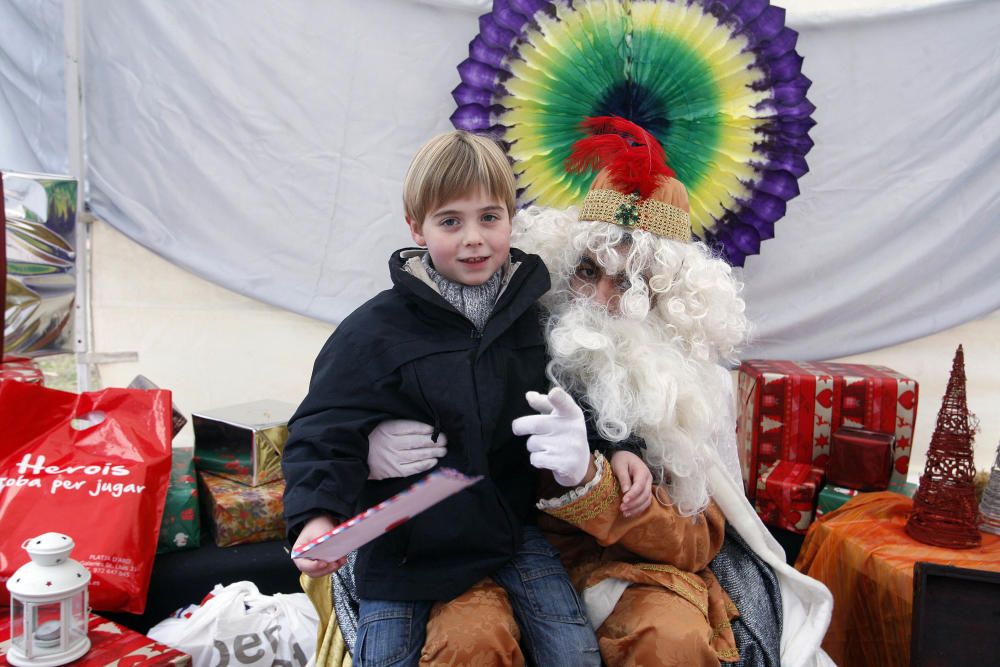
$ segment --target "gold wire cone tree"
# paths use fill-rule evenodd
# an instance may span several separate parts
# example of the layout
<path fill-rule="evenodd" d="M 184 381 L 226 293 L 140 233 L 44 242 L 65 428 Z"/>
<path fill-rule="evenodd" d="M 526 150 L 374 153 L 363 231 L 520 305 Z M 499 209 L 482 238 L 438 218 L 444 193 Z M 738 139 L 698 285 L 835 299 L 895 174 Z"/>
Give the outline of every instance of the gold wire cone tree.
<path fill-rule="evenodd" d="M 914 506 L 905 528 L 911 537 L 927 544 L 952 548 L 974 548 L 982 542 L 977 526 L 979 517 L 974 484 L 975 470 L 972 445 L 978 421 L 968 411 L 966 396 L 966 381 L 963 346 L 959 345 L 954 358 L 950 377 L 929 448 L 925 469 L 914 497 Z"/>

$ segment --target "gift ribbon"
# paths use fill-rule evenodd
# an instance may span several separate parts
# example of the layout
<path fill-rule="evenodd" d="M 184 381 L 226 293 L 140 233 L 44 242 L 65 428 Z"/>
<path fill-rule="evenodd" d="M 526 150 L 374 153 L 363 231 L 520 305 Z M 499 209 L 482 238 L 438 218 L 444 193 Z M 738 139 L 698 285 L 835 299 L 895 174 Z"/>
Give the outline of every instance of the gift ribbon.
<path fill-rule="evenodd" d="M 819 477 L 818 473 L 809 465 L 793 463 L 786 461 L 779 461 L 769 469 L 761 471 L 761 477 L 767 494 L 777 506 L 777 513 L 778 517 L 790 510 L 798 510 L 804 520 L 810 518 L 812 513 L 811 502 L 814 497 Z M 803 528 L 785 516 L 783 522 L 786 527 L 797 529 Z M 804 501 L 810 505 L 806 508 L 794 507 L 795 503 Z"/>

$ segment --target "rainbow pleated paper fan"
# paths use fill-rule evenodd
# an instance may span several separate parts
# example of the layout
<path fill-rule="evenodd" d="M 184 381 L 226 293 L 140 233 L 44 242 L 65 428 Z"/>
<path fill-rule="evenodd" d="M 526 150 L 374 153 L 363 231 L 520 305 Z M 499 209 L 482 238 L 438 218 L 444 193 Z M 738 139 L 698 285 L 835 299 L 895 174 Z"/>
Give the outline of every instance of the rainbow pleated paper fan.
<path fill-rule="evenodd" d="M 797 179 L 808 171 L 805 156 L 814 144 L 809 137 L 814 108 L 805 95 L 812 82 L 801 73 L 802 58 L 795 50 L 798 33 L 784 26 L 784 11 L 763 0 L 708 0 L 592 1 L 495 0 L 491 12 L 480 17 L 480 32 L 470 44 L 470 57 L 458 66 L 462 82 L 452 93 L 458 105 L 451 122 L 460 129 L 491 133 L 505 144 L 517 172 L 520 202 L 564 208 L 582 201 L 593 175 L 567 174 L 564 163 L 580 133 L 579 123 L 588 116 L 619 115 L 653 132 L 666 149 L 670 165 L 689 190 L 693 232 L 736 265 L 742 265 L 748 255 L 757 254 L 762 240 L 774 237 L 774 225 L 785 213 L 787 201 L 799 194 Z"/>

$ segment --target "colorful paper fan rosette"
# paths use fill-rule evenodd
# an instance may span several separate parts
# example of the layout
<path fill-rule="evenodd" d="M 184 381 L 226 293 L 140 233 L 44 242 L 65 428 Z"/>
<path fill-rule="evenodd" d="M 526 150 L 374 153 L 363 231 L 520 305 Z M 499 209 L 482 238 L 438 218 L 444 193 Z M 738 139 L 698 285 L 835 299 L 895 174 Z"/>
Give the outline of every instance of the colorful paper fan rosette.
<path fill-rule="evenodd" d="M 747 256 L 758 253 L 761 241 L 774 236 L 774 223 L 785 214 L 786 202 L 798 194 L 797 179 L 808 171 L 805 156 L 813 145 L 809 136 L 814 108 L 805 95 L 812 82 L 801 73 L 802 58 L 795 50 L 798 33 L 784 26 L 784 11 L 765 0 L 659 0 L 622 2 L 607 0 L 495 0 L 491 12 L 480 17 L 480 32 L 470 44 L 470 57 L 458 66 L 462 82 L 452 93 L 459 107 L 450 119 L 457 128 L 492 134 L 506 145 L 518 176 L 520 202 L 559 207 L 581 203 L 593 175 L 567 174 L 563 163 L 580 134 L 578 123 L 587 116 L 620 115 L 646 128 L 661 141 L 679 178 L 688 187 L 694 233 L 702 240 L 720 250 L 731 264 L 742 266 Z"/>

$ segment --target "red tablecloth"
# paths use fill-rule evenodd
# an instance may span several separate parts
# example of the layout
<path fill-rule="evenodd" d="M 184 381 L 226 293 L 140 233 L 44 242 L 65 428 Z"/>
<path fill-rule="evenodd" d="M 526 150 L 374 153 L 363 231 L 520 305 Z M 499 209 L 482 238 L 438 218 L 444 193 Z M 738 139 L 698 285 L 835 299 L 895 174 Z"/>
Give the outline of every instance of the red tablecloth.
<path fill-rule="evenodd" d="M 89 620 L 88 635 L 92 644 L 90 650 L 82 657 L 68 664 L 71 667 L 139 667 L 190 667 L 191 659 L 189 655 L 156 642 L 152 639 L 92 613 Z M 10 612 L 8 608 L 0 607 L 0 667 L 8 667 L 6 656 L 10 643 Z"/>
<path fill-rule="evenodd" d="M 810 527 L 795 565 L 797 569 L 821 581 L 830 588 L 834 598 L 833 617 L 823 647 L 840 667 L 865 666 L 905 666 L 909 665 L 914 563 L 931 562 L 965 568 L 1000 572 L 1000 536 L 984 533 L 981 547 L 968 550 L 957 550 L 931 546 L 914 540 L 905 533 L 904 527 L 912 507 L 912 499 L 890 492 L 859 494 L 837 510 L 825 515 Z"/>

